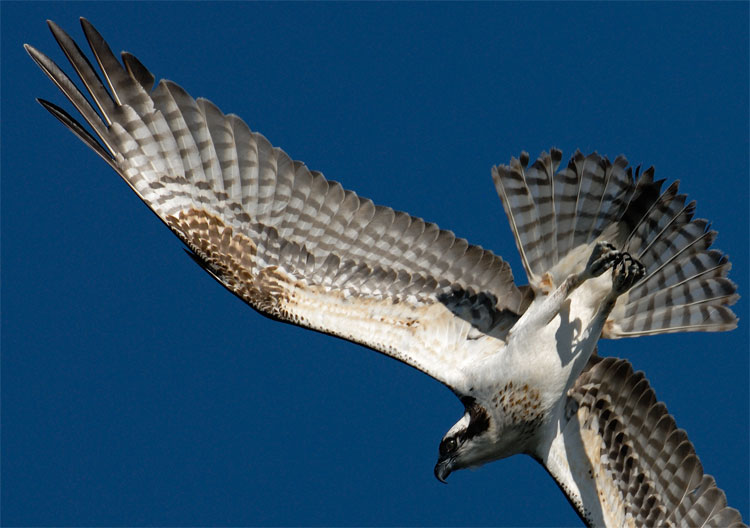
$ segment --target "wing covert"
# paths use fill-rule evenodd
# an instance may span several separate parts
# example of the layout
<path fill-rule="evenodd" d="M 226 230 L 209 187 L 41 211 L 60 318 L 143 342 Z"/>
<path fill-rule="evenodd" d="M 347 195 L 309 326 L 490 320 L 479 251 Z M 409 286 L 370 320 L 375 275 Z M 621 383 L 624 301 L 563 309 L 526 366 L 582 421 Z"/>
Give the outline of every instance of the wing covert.
<path fill-rule="evenodd" d="M 537 455 L 588 526 L 692 526 L 738 527 L 745 526 L 738 511 L 727 506 L 726 496 L 710 475 L 704 474 L 700 461 L 684 430 L 679 429 L 663 403 L 657 401 L 655 394 L 642 372 L 635 372 L 628 361 L 611 357 L 603 359 L 594 355 L 568 394 L 567 405 L 557 436 L 545 452 Z"/>
<path fill-rule="evenodd" d="M 272 317 L 348 339 L 395 357 L 453 387 L 460 382 L 459 365 L 472 353 L 465 337 L 476 327 L 500 339 L 529 303 L 529 292 L 516 288 L 509 265 L 492 253 L 422 220 L 362 198 L 290 157 L 234 115 L 226 115 L 208 100 L 194 98 L 171 81 L 160 81 L 152 91 L 154 76 L 132 55 L 123 52 L 124 68 L 91 23 L 81 19 L 84 32 L 107 84 L 107 88 L 73 40 L 51 21 L 49 27 L 92 98 L 96 109 L 57 65 L 28 44 L 25 49 L 75 106 L 93 130 L 94 136 L 63 110 L 45 101 L 39 101 L 91 148 L 107 161 L 161 220 L 191 249 L 199 263 L 217 280 L 256 309 Z"/>

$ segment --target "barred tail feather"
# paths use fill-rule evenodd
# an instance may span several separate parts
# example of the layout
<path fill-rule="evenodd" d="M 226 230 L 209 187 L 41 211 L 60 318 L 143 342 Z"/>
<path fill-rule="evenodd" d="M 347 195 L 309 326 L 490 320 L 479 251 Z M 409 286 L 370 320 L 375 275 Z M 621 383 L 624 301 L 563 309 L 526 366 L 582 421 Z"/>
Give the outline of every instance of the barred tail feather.
<path fill-rule="evenodd" d="M 683 331 L 721 331 L 735 328 L 738 320 L 730 307 L 737 300 L 736 287 L 727 277 L 731 264 L 721 252 L 709 249 L 717 233 L 710 230 L 706 220 L 693 218 L 695 202 L 686 203 L 686 195 L 678 193 L 679 182 L 675 181 L 662 192 L 663 180 L 655 180 L 653 167 L 643 171 L 629 167 L 626 158 L 619 156 L 613 162 L 595 153 L 586 156 L 576 151 L 565 168 L 555 173 L 562 157 L 560 150 L 551 149 L 529 167 L 529 155 L 524 153 L 509 164 L 493 168 L 493 179 L 509 220 L 531 287 L 538 292 L 548 292 L 570 274 L 582 270 L 596 241 L 606 240 L 640 260 L 647 269 L 645 278 L 618 300 L 603 333 L 604 337 L 614 338 Z"/>
<path fill-rule="evenodd" d="M 718 331 L 731 330 L 737 326 L 737 318 L 729 307 L 737 301 L 736 285 L 726 277 L 732 265 L 718 250 L 708 250 L 716 235 L 716 231 L 707 231 L 707 221 L 698 219 L 680 227 L 673 224 L 672 231 L 667 237 L 669 243 L 652 245 L 638 257 L 647 262 L 648 276 L 619 299 L 605 328 L 604 337 L 616 338 L 684 331 Z M 632 254 L 639 254 L 636 247 L 632 247 Z"/>

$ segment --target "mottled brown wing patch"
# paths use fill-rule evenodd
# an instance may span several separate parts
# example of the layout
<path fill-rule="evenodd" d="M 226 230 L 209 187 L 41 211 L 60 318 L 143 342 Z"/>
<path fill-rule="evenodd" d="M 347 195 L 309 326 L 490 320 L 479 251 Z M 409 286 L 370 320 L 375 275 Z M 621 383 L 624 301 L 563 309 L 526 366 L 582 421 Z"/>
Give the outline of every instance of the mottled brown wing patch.
<path fill-rule="evenodd" d="M 191 209 L 166 218 L 166 223 L 199 258 L 204 267 L 214 275 L 224 286 L 254 307 L 271 315 L 279 315 L 277 307 L 284 289 L 278 286 L 278 279 L 273 280 L 274 269 L 258 270 L 256 264 L 257 247 L 251 239 L 240 233 L 235 234 L 233 229 L 216 216 L 199 209 Z"/>
<path fill-rule="evenodd" d="M 463 374 L 458 367 L 472 351 L 466 346 L 482 347 L 483 343 L 467 343 L 467 338 L 473 330 L 472 324 L 456 316 L 428 290 L 419 290 L 417 295 L 406 292 L 397 297 L 385 292 L 378 293 L 367 290 L 368 277 L 378 276 L 378 271 L 355 265 L 355 277 L 361 287 L 339 289 L 334 282 L 321 281 L 312 266 L 307 274 L 303 264 L 311 258 L 303 248 L 293 247 L 285 260 L 284 241 L 280 241 L 282 255 L 275 264 L 260 261 L 258 245 L 245 235 L 237 232 L 216 216 L 199 209 L 188 209 L 166 219 L 167 224 L 195 254 L 200 264 L 229 290 L 266 315 L 356 342 L 391 356 L 421 370 L 454 388 L 460 387 Z M 340 263 L 341 273 L 351 274 L 350 265 Z M 273 229 L 266 231 L 267 238 L 274 239 Z M 328 271 L 323 278 L 337 275 Z M 417 284 L 424 284 L 424 280 L 418 279 Z"/>
<path fill-rule="evenodd" d="M 147 205 L 188 245 L 195 260 L 223 285 L 264 314 L 352 340 L 391 355 L 446 381 L 448 375 L 441 371 L 457 370 L 474 353 L 487 354 L 487 342 L 496 348 L 533 296 L 516 288 L 509 265 L 498 256 L 426 221 L 373 203 L 294 160 L 237 117 L 225 114 L 208 100 L 192 98 L 185 90 L 168 80 L 153 84 L 153 77 L 131 54 L 124 57 L 125 68 L 90 23 L 81 21 L 92 51 L 108 82 L 104 85 L 80 47 L 61 29 L 51 22 L 52 32 L 90 94 L 96 109 L 53 61 L 31 46 L 26 50 L 78 110 L 94 134 L 59 107 L 44 102 L 46 108 L 109 163 Z"/>

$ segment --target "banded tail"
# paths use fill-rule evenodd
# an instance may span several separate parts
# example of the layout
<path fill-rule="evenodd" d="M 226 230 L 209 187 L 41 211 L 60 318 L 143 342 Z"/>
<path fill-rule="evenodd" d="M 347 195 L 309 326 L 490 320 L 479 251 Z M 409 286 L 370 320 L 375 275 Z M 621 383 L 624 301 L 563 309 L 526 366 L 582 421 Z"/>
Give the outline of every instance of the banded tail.
<path fill-rule="evenodd" d="M 553 148 L 549 154 L 545 152 L 530 166 L 527 152 L 511 160 L 510 166 L 503 165 L 493 168 L 493 179 L 513 232 L 531 287 L 536 291 L 549 291 L 571 273 L 582 270 L 595 242 L 605 240 L 638 259 L 646 268 L 646 276 L 628 292 L 619 298 L 603 332 L 603 337 L 615 338 L 683 331 L 721 331 L 735 329 L 738 319 L 729 307 L 737 300 L 736 285 L 726 277 L 731 265 L 727 257 L 717 250 L 709 249 L 717 234 L 705 219 L 694 219 L 695 201 L 686 203 L 686 195 L 678 193 L 678 180 L 661 193 L 663 180 L 654 181 L 654 168 L 633 171 L 625 157 L 619 155 L 613 162 L 595 153 L 585 156 L 577 151 L 563 170 L 557 170 L 562 158 L 562 152 Z"/>

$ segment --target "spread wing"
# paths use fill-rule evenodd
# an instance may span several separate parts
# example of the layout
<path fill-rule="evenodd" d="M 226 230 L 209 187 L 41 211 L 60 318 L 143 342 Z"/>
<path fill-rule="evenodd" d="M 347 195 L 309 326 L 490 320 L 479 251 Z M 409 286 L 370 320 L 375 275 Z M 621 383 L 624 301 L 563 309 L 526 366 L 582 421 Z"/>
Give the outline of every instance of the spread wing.
<path fill-rule="evenodd" d="M 657 401 L 654 393 L 642 372 L 634 372 L 630 363 L 623 359 L 593 357 L 568 393 L 567 406 L 561 419 L 558 434 L 538 457 L 589 526 L 645 526 L 734 527 L 745 526 L 738 511 L 727 506 L 726 497 L 710 475 L 705 475 L 695 451 L 684 430 L 678 428 L 663 403 Z"/>
<path fill-rule="evenodd" d="M 208 100 L 191 98 L 180 86 L 165 80 L 154 86 L 154 77 L 133 55 L 122 53 L 124 68 L 92 25 L 82 18 L 82 28 L 106 82 L 107 88 L 74 41 L 51 21 L 51 31 L 84 84 L 96 109 L 52 60 L 27 44 L 28 53 L 74 105 L 94 132 L 94 136 L 61 108 L 43 100 L 39 101 L 115 170 L 148 206 L 190 249 L 196 261 L 223 285 L 265 315 L 357 342 L 418 368 L 454 389 L 462 387 L 461 364 L 479 351 L 467 337 L 475 328 L 501 339 L 529 301 L 514 284 L 509 265 L 494 254 L 422 220 L 363 199 L 288 156 L 234 115 L 225 115 Z"/>

